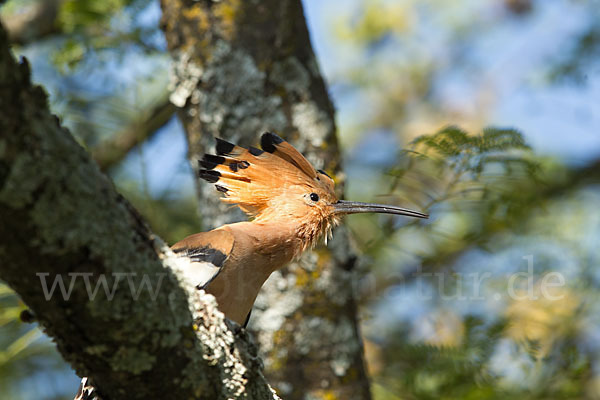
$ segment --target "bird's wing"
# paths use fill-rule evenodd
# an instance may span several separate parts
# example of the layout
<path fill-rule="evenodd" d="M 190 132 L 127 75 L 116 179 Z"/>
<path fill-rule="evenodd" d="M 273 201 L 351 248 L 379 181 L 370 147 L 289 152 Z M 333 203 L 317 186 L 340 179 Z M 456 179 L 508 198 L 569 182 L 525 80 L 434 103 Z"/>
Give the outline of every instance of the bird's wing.
<path fill-rule="evenodd" d="M 234 237 L 229 231 L 221 229 L 216 229 L 211 231 L 198 233 L 190 236 L 173 245 L 172 249 L 176 254 L 189 258 L 192 265 L 192 270 L 188 272 L 189 277 L 195 282 L 198 288 L 203 289 L 219 274 L 226 261 L 231 253 L 234 242 Z"/>

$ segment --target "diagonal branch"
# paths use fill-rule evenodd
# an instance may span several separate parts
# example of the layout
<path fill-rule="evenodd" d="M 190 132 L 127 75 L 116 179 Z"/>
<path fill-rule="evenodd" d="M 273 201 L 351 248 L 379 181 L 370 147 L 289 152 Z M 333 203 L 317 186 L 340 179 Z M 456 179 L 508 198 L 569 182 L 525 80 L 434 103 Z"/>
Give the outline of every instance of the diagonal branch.
<path fill-rule="evenodd" d="M 113 134 L 110 139 L 100 143 L 91 150 L 92 156 L 96 161 L 102 171 L 107 171 L 123 160 L 132 149 L 149 139 L 163 126 L 172 118 L 175 112 L 175 108 L 166 97 L 158 104 L 146 111 L 130 124 L 118 132 Z"/>
<path fill-rule="evenodd" d="M 0 24 L 0 204 L 0 277 L 12 287 L 35 314 L 42 327 L 55 341 L 60 352 L 79 374 L 91 378 L 104 399 L 161 399 L 170 398 L 225 399 L 229 398 L 266 399 L 276 398 L 262 375 L 261 362 L 246 333 L 226 322 L 211 296 L 196 291 L 182 278 L 185 267 L 156 236 L 151 233 L 137 213 L 115 190 L 93 161 L 48 110 L 47 97 L 42 89 L 31 84 L 27 62 L 17 63 L 10 52 L 6 33 Z"/>

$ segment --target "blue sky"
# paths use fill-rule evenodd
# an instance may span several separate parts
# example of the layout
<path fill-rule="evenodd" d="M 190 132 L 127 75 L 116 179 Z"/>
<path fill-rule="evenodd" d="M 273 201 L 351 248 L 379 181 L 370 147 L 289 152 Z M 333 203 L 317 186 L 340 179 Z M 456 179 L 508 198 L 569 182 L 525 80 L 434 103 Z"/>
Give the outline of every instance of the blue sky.
<path fill-rule="evenodd" d="M 600 11 L 590 13 L 590 7 L 580 2 L 559 0 L 536 6 L 532 15 L 523 21 L 513 18 L 486 26 L 484 31 L 469 46 L 464 65 L 450 66 L 439 84 L 439 98 L 451 107 L 475 107 L 476 90 L 483 85 L 489 85 L 497 96 L 488 120 L 489 125 L 514 127 L 520 130 L 538 152 L 558 157 L 570 163 L 578 163 L 600 156 L 600 62 L 589 66 L 584 85 L 567 82 L 548 86 L 543 80 L 547 65 L 569 55 L 572 38 L 582 32 L 591 22 L 600 20 Z M 358 2 L 341 0 L 316 1 L 304 0 L 305 10 L 314 48 L 326 77 L 331 81 L 341 66 L 356 63 L 361 54 L 351 54 L 333 35 L 332 22 Z M 350 122 L 357 109 L 364 109 L 364 104 L 352 105 L 353 101 L 344 99 L 334 87 L 332 91 L 343 133 L 344 121 Z M 425 26 L 423 30 L 423 46 L 430 46 L 440 53 L 447 38 L 443 30 Z M 466 14 L 455 18 L 468 18 L 476 5 L 455 8 L 456 12 Z M 477 75 L 469 74 L 471 66 L 476 66 Z"/>
<path fill-rule="evenodd" d="M 584 30 L 591 21 L 600 19 L 600 11 L 589 13 L 590 8 L 579 2 L 556 0 L 535 8 L 532 15 L 523 20 L 513 18 L 501 19 L 486 7 L 480 22 L 482 33 L 466 44 L 465 55 L 460 65 L 450 65 L 437 77 L 435 99 L 445 107 L 468 110 L 477 113 L 479 91 L 485 86 L 494 96 L 493 104 L 484 114 L 488 125 L 518 128 L 537 152 L 557 157 L 569 163 L 577 164 L 600 156 L 600 63 L 589 65 L 584 84 L 566 82 L 549 85 L 543 80 L 547 65 L 569 55 L 571 39 Z M 338 84 L 346 67 L 363 63 L 365 55 L 336 38 L 333 27 L 346 14 L 359 15 L 358 0 L 330 0 L 324 1 L 304 0 L 305 11 L 313 45 L 326 80 L 333 83 L 329 88 L 335 104 L 341 141 L 346 146 L 347 158 L 353 162 L 353 146 L 364 146 L 368 141 L 381 140 L 393 147 L 402 146 L 402 141 L 389 132 L 364 132 L 363 139 L 350 138 L 353 125 L 360 121 L 360 116 L 370 109 L 369 99 Z M 174 188 L 188 193 L 193 187 L 192 176 L 185 160 L 185 142 L 180 123 L 174 120 L 165 127 L 160 134 L 127 160 L 124 173 L 134 180 L 145 179 L 152 193 Z M 168 60 L 155 60 L 149 64 L 140 53 L 125 54 L 122 65 L 108 63 L 105 69 L 86 76 L 79 75 L 74 78 L 83 88 L 103 87 L 109 82 L 116 87 L 127 88 L 138 75 L 157 74 L 167 80 Z M 417 46 L 446 62 L 444 51 L 449 32 L 429 14 L 425 13 L 416 34 L 419 39 Z M 48 65 L 48 48 L 33 47 L 26 54 L 34 62 L 34 77 L 54 94 L 55 106 L 60 106 L 59 77 Z M 459 21 L 471 18 L 485 2 L 464 1 L 464 6 L 450 8 L 453 20 Z M 143 15 L 143 24 L 159 23 L 160 9 L 157 1 Z M 384 164 L 395 155 L 395 151 L 376 155 Z M 443 125 L 458 123 L 450 118 Z M 365 161 L 378 164 L 377 160 Z"/>

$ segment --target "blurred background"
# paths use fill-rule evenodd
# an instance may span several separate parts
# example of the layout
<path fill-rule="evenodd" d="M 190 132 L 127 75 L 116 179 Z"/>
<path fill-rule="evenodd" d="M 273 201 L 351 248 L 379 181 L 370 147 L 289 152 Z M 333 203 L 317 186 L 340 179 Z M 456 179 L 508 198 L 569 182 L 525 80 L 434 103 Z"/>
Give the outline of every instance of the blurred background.
<path fill-rule="evenodd" d="M 600 399 L 600 157 L 600 0 L 304 0 L 304 7 L 315 51 L 337 110 L 338 134 L 344 152 L 347 198 L 420 206 L 433 216 L 424 224 L 378 216 L 352 216 L 346 221 L 362 254 L 363 278 L 356 287 L 374 399 Z M 187 164 L 185 136 L 169 102 L 169 57 L 159 24 L 160 8 L 158 0 L 9 0 L 1 9 L 0 17 L 15 44 L 14 51 L 31 61 L 34 79 L 49 91 L 52 110 L 91 153 L 121 191 L 149 221 L 154 231 L 170 243 L 201 229 L 191 170 Z M 80 381 L 38 328 L 18 321 L 23 306 L 9 288 L 0 283 L 0 399 L 71 399 Z"/>

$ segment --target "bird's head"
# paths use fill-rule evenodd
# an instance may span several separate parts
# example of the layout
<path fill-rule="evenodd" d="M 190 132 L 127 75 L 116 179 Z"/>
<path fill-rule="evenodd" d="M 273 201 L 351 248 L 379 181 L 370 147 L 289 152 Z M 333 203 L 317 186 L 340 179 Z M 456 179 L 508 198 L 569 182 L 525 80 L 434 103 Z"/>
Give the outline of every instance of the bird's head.
<path fill-rule="evenodd" d="M 207 181 L 215 184 L 216 189 L 224 194 L 223 201 L 227 203 L 236 204 L 257 222 L 279 222 L 283 224 L 291 223 L 298 227 L 300 236 L 304 238 L 307 244 L 314 244 L 321 235 L 328 235 L 333 227 L 338 224 L 342 215 L 357 213 L 384 213 L 423 218 L 429 218 L 426 214 L 394 206 L 339 200 L 334 192 L 334 180 L 322 170 L 316 170 L 304 156 L 288 143 L 273 133 L 264 133 L 261 137 L 261 150 L 253 147 L 246 149 L 217 138 L 216 155 L 205 155 L 200 162 L 199 176 Z"/>

